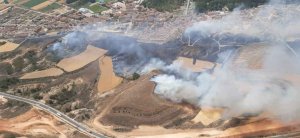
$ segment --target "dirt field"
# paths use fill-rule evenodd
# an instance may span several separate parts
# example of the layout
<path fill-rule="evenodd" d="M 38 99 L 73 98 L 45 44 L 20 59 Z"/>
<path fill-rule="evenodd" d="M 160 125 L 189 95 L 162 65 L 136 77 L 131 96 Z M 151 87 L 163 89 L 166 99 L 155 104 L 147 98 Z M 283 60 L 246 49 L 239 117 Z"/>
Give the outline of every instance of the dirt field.
<path fill-rule="evenodd" d="M 178 59 L 173 62 L 176 63 L 183 65 L 181 66 L 183 67 L 194 72 L 202 72 L 208 69 L 210 69 L 214 67 L 215 65 L 214 63 L 206 61 L 201 60 L 197 60 L 195 64 L 193 64 L 193 59 L 191 58 L 182 57 L 178 57 Z"/>
<path fill-rule="evenodd" d="M 41 78 L 48 77 L 59 76 L 63 74 L 64 73 L 61 69 L 55 68 L 51 68 L 49 69 L 38 71 L 31 72 L 26 74 L 19 79 L 30 79 Z"/>
<path fill-rule="evenodd" d="M 54 2 L 49 0 L 47 1 L 46 1 L 31 8 L 33 10 L 39 10 L 46 7 Z"/>
<path fill-rule="evenodd" d="M 119 85 L 122 81 L 123 79 L 117 76 L 116 75 L 113 70 L 112 58 L 110 57 L 105 56 L 105 57 L 99 59 L 99 63 L 100 73 L 101 71 L 99 78 L 98 87 L 98 91 L 101 93 L 112 89 Z"/>
<path fill-rule="evenodd" d="M 104 55 L 107 51 L 103 49 L 98 48 L 89 45 L 86 50 L 78 55 L 68 58 L 66 58 L 61 61 L 57 64 L 57 66 L 63 69 L 68 72 L 71 72 L 79 69 L 85 66 L 93 61 L 97 60 L 98 58 L 104 56 Z"/>
<path fill-rule="evenodd" d="M 0 45 L 0 53 L 3 52 L 7 52 L 15 50 L 19 45 L 20 44 L 17 44 L 3 40 L 0 40 L 0 42 L 7 42 L 3 45 Z"/>
<path fill-rule="evenodd" d="M 76 130 L 73 129 L 73 128 L 61 122 L 57 121 L 57 119 L 49 114 L 34 108 L 21 115 L 14 118 L 8 119 L 0 119 L 0 131 L 3 131 L 15 133 L 23 136 L 27 136 L 50 137 L 56 137 L 65 138 L 70 137 L 70 133 Z"/>

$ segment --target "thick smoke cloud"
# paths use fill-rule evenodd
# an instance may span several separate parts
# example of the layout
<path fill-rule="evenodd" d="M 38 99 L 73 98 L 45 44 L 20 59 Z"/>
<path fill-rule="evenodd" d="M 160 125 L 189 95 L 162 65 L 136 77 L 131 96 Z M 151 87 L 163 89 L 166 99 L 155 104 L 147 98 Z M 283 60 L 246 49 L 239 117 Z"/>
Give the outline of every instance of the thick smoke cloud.
<path fill-rule="evenodd" d="M 258 38 L 262 41 L 268 43 L 269 47 L 263 58 L 263 68 L 255 70 L 244 67 L 237 68 L 232 64 L 234 59 L 228 58 L 233 56 L 228 56 L 222 52 L 219 57 L 221 61 L 225 61 L 222 67 L 215 70 L 213 74 L 207 73 L 202 73 L 199 75 L 192 74 L 187 71 L 182 70 L 180 66 L 163 66 L 163 63 L 147 65 L 144 70 L 148 70 L 155 68 L 176 72 L 181 75 L 177 75 L 166 73 L 155 77 L 151 80 L 157 83 L 155 93 L 161 96 L 176 102 L 180 102 L 185 101 L 200 107 L 210 107 L 223 108 L 225 112 L 222 117 L 227 118 L 243 115 L 251 115 L 265 112 L 272 115 L 268 117 L 281 119 L 285 121 L 291 121 L 300 119 L 300 84 L 300 59 L 299 57 L 300 51 L 294 50 L 297 45 L 290 46 L 288 41 L 293 41 L 300 38 L 300 4 L 285 5 L 280 1 L 273 1 L 268 5 L 261 6 L 258 11 L 250 10 L 253 13 L 247 13 L 250 11 L 235 11 L 222 19 L 205 21 L 197 23 L 186 30 L 185 34 L 197 34 L 197 37 L 204 38 L 222 34 L 240 34 Z"/>

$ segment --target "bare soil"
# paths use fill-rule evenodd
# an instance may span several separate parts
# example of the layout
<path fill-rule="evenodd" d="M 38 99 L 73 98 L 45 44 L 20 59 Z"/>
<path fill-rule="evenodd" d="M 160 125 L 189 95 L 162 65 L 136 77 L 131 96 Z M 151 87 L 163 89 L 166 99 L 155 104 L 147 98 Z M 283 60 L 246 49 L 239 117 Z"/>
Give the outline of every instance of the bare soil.
<path fill-rule="evenodd" d="M 14 43 L 2 40 L 0 40 L 0 42 L 7 42 L 3 45 L 0 45 L 0 53 L 3 52 L 9 52 L 15 50 L 19 45 Z"/>
<path fill-rule="evenodd" d="M 55 68 L 50 68 L 48 69 L 39 71 L 35 71 L 33 72 L 27 73 L 19 79 L 32 79 L 39 78 L 50 77 L 59 76 L 63 74 L 64 73 L 61 69 Z"/>
<path fill-rule="evenodd" d="M 87 46 L 87 49 L 83 52 L 78 55 L 68 58 L 66 58 L 60 61 L 57 65 L 59 67 L 63 69 L 68 72 L 71 72 L 79 69 L 85 66 L 93 61 L 97 60 L 98 58 L 104 56 L 104 55 L 107 51 L 103 49 L 98 48 L 91 46 Z"/>
<path fill-rule="evenodd" d="M 107 56 L 103 57 L 104 58 L 99 59 L 99 63 L 100 73 L 101 71 L 99 78 L 98 87 L 98 91 L 101 93 L 105 93 L 103 92 L 108 91 L 114 88 L 119 85 L 122 81 L 123 79 L 120 77 L 116 76 L 116 75 L 113 70 L 112 58 Z"/>

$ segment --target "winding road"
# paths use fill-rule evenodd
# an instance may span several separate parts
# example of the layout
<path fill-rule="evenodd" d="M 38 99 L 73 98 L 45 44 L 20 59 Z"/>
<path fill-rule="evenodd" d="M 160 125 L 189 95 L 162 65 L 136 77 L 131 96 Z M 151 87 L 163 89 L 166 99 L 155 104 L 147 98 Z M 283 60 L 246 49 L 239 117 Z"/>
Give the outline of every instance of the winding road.
<path fill-rule="evenodd" d="M 45 104 L 34 100 L 28 99 L 13 95 L 2 92 L 0 92 L 0 96 L 2 96 L 5 98 L 7 98 L 19 101 L 24 102 L 36 107 L 53 115 L 57 117 L 62 121 L 67 124 L 71 125 L 72 126 L 77 130 L 89 136 L 97 138 L 106 138 L 108 137 L 104 135 L 95 131 L 83 124 L 82 124 L 71 118 L 59 111 Z"/>

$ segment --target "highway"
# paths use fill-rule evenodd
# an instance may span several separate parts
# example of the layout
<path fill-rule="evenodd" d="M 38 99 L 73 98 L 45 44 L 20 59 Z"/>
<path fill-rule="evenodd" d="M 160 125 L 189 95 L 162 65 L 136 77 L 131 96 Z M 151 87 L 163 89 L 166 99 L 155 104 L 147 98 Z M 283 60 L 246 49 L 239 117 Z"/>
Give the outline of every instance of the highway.
<path fill-rule="evenodd" d="M 0 96 L 2 96 L 5 98 L 7 98 L 23 102 L 27 103 L 31 105 L 49 113 L 57 117 L 63 121 L 63 122 L 72 126 L 79 131 L 89 136 L 96 138 L 108 138 L 102 134 L 99 133 L 94 130 L 91 129 L 85 125 L 82 124 L 69 117 L 61 112 L 45 104 L 34 100 L 28 99 L 13 95 L 1 92 L 0 91 Z"/>

